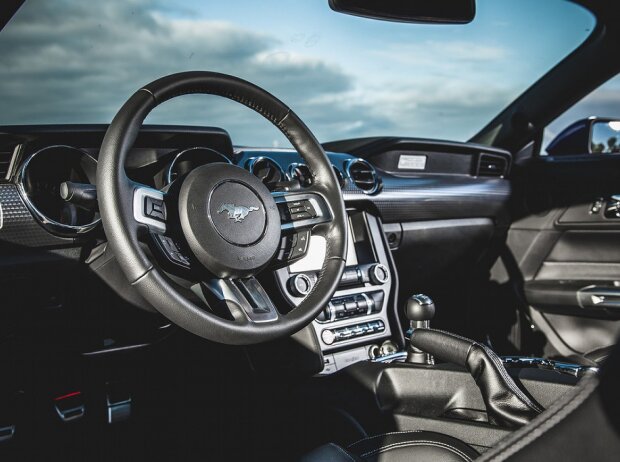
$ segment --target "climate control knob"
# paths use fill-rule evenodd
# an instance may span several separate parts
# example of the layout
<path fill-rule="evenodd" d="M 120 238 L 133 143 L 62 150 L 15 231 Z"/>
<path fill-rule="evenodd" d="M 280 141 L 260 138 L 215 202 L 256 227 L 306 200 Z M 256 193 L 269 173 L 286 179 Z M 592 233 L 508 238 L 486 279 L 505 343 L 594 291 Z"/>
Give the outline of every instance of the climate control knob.
<path fill-rule="evenodd" d="M 389 280 L 390 274 L 388 269 L 385 265 L 381 264 L 376 264 L 369 268 L 369 278 L 372 284 L 376 285 L 380 285 L 385 283 Z"/>
<path fill-rule="evenodd" d="M 293 276 L 289 278 L 288 283 L 288 288 L 291 294 L 296 297 L 304 297 L 309 294 L 312 288 L 312 281 L 306 274 L 301 273 Z"/>

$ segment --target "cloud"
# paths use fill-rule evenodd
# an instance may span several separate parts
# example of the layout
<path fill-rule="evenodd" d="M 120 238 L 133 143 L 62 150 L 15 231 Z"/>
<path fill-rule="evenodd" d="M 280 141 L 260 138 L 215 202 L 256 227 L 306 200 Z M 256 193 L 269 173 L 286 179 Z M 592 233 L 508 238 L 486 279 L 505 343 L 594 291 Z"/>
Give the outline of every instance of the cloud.
<path fill-rule="evenodd" d="M 204 19 L 187 9 L 182 11 L 164 1 L 128 0 L 113 2 L 92 2 L 29 0 L 8 27 L 0 33 L 0 124 L 31 123 L 99 123 L 109 121 L 127 98 L 143 84 L 169 73 L 200 69 L 229 73 L 249 80 L 272 92 L 296 111 L 321 140 L 374 135 L 407 135 L 468 137 L 481 127 L 480 116 L 491 118 L 513 96 L 494 72 L 482 73 L 483 66 L 497 66 L 510 56 L 507 51 L 491 44 L 478 44 L 465 41 L 434 41 L 392 46 L 379 51 L 368 50 L 369 59 L 394 66 L 367 72 L 327 59 L 311 38 L 304 36 L 298 51 L 294 53 L 272 33 L 245 28 L 231 23 Z M 188 96 L 173 100 L 156 109 L 146 122 L 221 126 L 230 132 L 236 144 L 269 144 L 276 140 L 282 144 L 283 139 L 268 123 L 241 106 L 215 97 Z"/>
<path fill-rule="evenodd" d="M 377 51 L 375 54 L 395 61 L 408 63 L 415 62 L 419 65 L 424 64 L 429 64 L 434 67 L 439 63 L 444 62 L 450 64 L 457 62 L 461 64 L 466 63 L 475 63 L 489 61 L 496 61 L 506 59 L 510 54 L 506 48 L 495 45 L 478 43 L 465 40 L 447 40 L 443 41 L 431 40 L 426 40 L 421 42 L 403 43 L 394 44 L 385 50 Z"/>

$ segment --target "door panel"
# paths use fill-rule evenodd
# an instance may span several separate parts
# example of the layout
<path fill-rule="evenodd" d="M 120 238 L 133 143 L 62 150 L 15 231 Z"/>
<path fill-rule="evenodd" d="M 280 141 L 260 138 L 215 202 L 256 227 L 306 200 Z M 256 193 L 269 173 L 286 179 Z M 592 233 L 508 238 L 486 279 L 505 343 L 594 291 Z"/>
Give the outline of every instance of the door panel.
<path fill-rule="evenodd" d="M 514 263 L 514 268 L 508 270 L 511 281 L 516 282 L 530 320 L 536 328 L 544 333 L 551 347 L 546 352 L 563 356 L 577 356 L 587 362 L 585 356 L 594 351 L 611 345 L 620 333 L 620 219 L 605 213 L 607 208 L 616 203 L 611 197 L 620 191 L 620 157 L 591 155 L 566 158 L 536 158 L 514 168 L 515 195 L 512 209 L 514 220 L 507 237 L 506 250 Z"/>

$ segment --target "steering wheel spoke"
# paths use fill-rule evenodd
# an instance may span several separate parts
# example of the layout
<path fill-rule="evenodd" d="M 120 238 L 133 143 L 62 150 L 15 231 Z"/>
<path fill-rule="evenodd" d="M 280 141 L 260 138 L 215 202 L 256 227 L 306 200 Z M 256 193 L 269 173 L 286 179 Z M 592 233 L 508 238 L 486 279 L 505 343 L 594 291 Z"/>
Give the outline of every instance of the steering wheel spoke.
<path fill-rule="evenodd" d="M 333 220 L 331 210 L 324 198 L 320 193 L 314 191 L 309 187 L 303 191 L 283 192 L 274 192 L 273 196 L 280 212 L 281 224 L 281 239 L 279 248 L 275 258 L 271 265 L 273 269 L 288 265 L 304 257 L 307 253 L 312 235 L 321 235 L 320 226 Z"/>
<path fill-rule="evenodd" d="M 254 323 L 269 323 L 279 321 L 280 315 L 269 296 L 257 279 L 253 277 L 248 278 L 228 279 L 221 279 L 217 278 L 201 283 L 202 287 L 210 292 L 218 301 L 223 303 L 228 309 L 234 320 L 241 323 L 251 322 Z"/>

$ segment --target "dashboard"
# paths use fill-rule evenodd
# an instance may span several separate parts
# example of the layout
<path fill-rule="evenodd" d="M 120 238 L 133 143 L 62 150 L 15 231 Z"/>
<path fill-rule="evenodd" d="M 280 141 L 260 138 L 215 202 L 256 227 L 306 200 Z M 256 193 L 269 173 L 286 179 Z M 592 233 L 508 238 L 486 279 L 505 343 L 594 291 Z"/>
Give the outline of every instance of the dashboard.
<path fill-rule="evenodd" d="M 366 358 L 390 341 L 393 349 L 403 346 L 403 337 L 397 310 L 399 274 L 392 255 L 407 239 L 407 222 L 430 222 L 447 217 L 464 220 L 472 218 L 501 222 L 510 191 L 509 175 L 511 158 L 508 152 L 470 144 L 399 138 L 372 138 L 325 144 L 325 149 L 340 185 L 349 217 L 348 249 L 345 272 L 337 292 L 311 326 L 324 361 L 324 373 L 330 373 L 354 361 Z M 111 266 L 95 263 L 105 252 L 105 239 L 96 203 L 96 173 L 98 152 L 107 126 L 77 125 L 73 126 L 40 126 L 0 127 L 0 288 L 22 271 L 24 279 L 31 280 L 31 268 L 57 255 L 97 269 Z M 312 183 L 312 176 L 300 155 L 292 149 L 263 148 L 235 146 L 225 130 L 206 127 L 146 126 L 141 131 L 127 160 L 126 172 L 132 180 L 158 190 L 165 190 L 196 167 L 211 163 L 230 163 L 250 171 L 272 191 L 292 186 L 304 188 Z M 322 264 L 326 244 L 323 238 L 308 234 L 291 234 L 289 251 L 297 253 L 286 259 L 286 265 L 274 269 L 271 289 L 281 303 L 294 308 L 312 288 Z M 119 285 L 118 274 L 95 271 L 111 287 Z M 161 264 L 187 265 L 179 245 L 180 258 Z M 122 287 L 119 292 L 126 301 L 137 302 Z M 18 271 L 14 263 L 23 259 L 29 263 Z"/>

